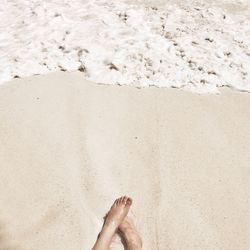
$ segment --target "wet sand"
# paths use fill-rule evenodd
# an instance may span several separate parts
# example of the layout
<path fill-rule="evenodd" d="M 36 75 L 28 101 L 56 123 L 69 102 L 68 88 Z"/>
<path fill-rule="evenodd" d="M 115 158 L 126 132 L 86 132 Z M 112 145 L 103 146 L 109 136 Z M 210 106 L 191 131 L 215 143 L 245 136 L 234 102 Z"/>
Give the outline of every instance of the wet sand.
<path fill-rule="evenodd" d="M 207 249 L 248 250 L 250 243 L 250 167 L 250 95 L 222 88 L 222 95 L 199 95 L 174 89 L 120 87 L 99 85 L 84 80 L 81 73 L 64 73 L 60 72 L 44 76 L 37 76 L 24 79 L 18 79 L 0 87 L 0 249 L 51 250 L 91 249 L 102 224 L 102 218 L 117 196 L 129 194 L 133 199 L 132 215 L 144 241 L 144 249 Z M 123 249 L 118 237 L 112 249 Z"/>

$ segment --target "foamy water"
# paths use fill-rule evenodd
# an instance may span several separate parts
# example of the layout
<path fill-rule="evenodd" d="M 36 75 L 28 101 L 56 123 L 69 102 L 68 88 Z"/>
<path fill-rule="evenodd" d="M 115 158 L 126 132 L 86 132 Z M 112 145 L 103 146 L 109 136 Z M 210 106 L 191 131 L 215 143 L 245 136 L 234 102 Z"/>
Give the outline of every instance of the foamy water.
<path fill-rule="evenodd" d="M 141 87 L 150 86 L 182 88 L 200 93 L 218 93 L 218 86 L 227 86 L 240 90 L 250 92 L 250 29 L 249 6 L 248 1 L 236 2 L 232 5 L 212 5 L 205 2 L 180 4 L 166 1 L 166 5 L 159 6 L 127 3 L 125 1 L 63 0 L 10 0 L 0 2 L 0 82 L 6 82 L 16 77 L 23 77 L 60 70 L 69 71 L 81 70 L 84 77 L 98 83 L 126 85 L 132 85 Z"/>

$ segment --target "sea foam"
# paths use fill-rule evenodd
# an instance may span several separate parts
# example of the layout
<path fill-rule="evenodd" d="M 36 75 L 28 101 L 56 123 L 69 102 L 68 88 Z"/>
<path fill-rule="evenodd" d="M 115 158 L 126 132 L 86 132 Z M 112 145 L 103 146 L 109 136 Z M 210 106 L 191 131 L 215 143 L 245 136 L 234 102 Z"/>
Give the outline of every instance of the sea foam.
<path fill-rule="evenodd" d="M 194 5 L 190 4 L 178 4 L 168 1 L 163 5 L 159 6 L 127 3 L 123 1 L 99 0 L 4 0 L 0 6 L 0 83 L 6 82 L 14 78 L 46 73 L 59 70 L 68 71 L 81 70 L 85 78 L 98 83 L 126 85 L 141 87 L 151 86 L 180 88 L 200 93 L 218 93 L 218 87 L 227 86 L 243 91 L 250 91 L 250 28 L 249 7 L 246 2 L 235 3 L 235 7 L 224 4 L 218 5 L 200 1 Z"/>

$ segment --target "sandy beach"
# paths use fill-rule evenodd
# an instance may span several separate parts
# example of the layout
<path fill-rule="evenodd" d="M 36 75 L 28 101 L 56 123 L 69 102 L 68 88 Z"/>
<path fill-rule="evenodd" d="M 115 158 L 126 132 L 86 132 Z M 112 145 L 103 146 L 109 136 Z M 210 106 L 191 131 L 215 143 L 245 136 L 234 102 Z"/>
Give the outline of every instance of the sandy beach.
<path fill-rule="evenodd" d="M 17 79 L 0 87 L 0 250 L 62 250 L 91 249 L 103 222 L 103 217 L 117 196 L 129 194 L 134 200 L 131 213 L 142 236 L 145 250 L 188 249 L 205 249 L 248 250 L 250 245 L 250 167 L 250 97 L 249 93 L 243 93 L 221 88 L 221 95 L 200 95 L 175 89 L 161 89 L 154 87 L 139 89 L 134 87 L 98 85 L 85 80 L 80 72 L 70 73 L 59 72 L 43 76 L 34 76 L 29 78 Z M 123 249 L 119 237 L 113 242 L 112 249 Z"/>

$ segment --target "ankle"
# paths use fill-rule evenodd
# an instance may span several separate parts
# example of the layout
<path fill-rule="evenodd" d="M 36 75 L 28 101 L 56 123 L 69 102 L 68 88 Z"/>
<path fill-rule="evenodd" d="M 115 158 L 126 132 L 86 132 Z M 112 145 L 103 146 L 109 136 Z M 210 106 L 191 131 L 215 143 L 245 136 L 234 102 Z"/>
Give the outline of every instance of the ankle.
<path fill-rule="evenodd" d="M 127 244 L 127 246 L 128 248 L 126 249 L 131 250 L 141 250 L 142 248 L 142 244 L 136 243 L 131 243 Z"/>
<path fill-rule="evenodd" d="M 130 236 L 126 237 L 126 241 L 128 248 L 128 250 L 141 250 L 142 248 L 142 241 L 139 235 L 137 234 L 131 234 L 133 235 L 128 235 Z"/>
<path fill-rule="evenodd" d="M 101 232 L 99 234 L 100 238 L 102 236 L 108 237 L 112 237 L 116 232 L 116 227 L 112 226 L 110 226 L 104 225 L 102 228 Z"/>

